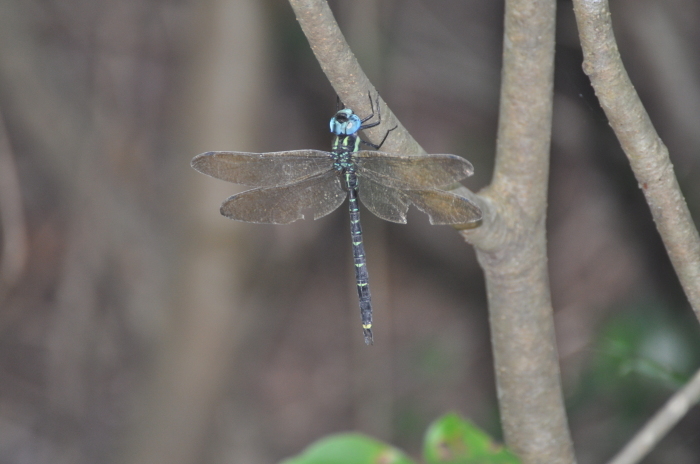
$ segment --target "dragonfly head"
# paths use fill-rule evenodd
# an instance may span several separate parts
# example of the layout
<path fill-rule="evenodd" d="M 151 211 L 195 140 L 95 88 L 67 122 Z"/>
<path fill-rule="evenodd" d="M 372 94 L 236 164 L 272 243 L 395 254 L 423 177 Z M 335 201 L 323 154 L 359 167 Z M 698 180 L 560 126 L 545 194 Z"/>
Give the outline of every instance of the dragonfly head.
<path fill-rule="evenodd" d="M 360 129 L 362 122 L 358 116 L 348 107 L 337 112 L 330 120 L 330 131 L 336 135 L 351 135 L 355 133 Z"/>

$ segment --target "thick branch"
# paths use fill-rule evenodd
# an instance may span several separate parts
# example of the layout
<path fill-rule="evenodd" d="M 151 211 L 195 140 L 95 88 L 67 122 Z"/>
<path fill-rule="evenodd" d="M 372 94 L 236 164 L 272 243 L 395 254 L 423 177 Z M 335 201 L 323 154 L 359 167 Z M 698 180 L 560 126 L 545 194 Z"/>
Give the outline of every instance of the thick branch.
<path fill-rule="evenodd" d="M 584 55 L 583 70 L 590 78 L 600 103 L 629 160 L 634 173 L 650 207 L 656 225 L 683 288 L 696 315 L 700 320 L 700 238 L 678 184 L 666 147 L 660 139 L 631 82 L 622 63 L 613 33 L 608 0 L 574 0 L 574 7 Z"/>
<path fill-rule="evenodd" d="M 546 256 L 545 224 L 552 109 L 555 13 L 555 0 L 509 0 L 506 4 L 504 55 L 496 165 L 492 183 L 482 194 L 491 200 L 490 205 L 496 212 L 493 223 L 500 225 L 487 231 L 478 229 L 465 233 L 465 237 L 477 245 L 477 255 L 486 275 L 499 404 L 507 445 L 520 456 L 524 463 L 571 463 L 575 461 L 565 413 L 555 341 Z M 479 235 L 486 232 L 492 235 L 487 247 Z"/>
<path fill-rule="evenodd" d="M 622 450 L 608 464 L 634 464 L 642 460 L 670 430 L 679 420 L 685 416 L 689 409 L 700 401 L 700 369 L 683 388 L 674 394 L 664 406 L 660 409 Z"/>

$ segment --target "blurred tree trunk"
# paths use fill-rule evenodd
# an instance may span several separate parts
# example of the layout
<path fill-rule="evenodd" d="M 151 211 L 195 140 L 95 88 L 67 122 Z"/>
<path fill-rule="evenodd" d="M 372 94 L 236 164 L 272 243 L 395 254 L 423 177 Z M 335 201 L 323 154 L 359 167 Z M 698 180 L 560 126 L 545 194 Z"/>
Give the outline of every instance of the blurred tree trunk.
<path fill-rule="evenodd" d="M 240 343 L 248 331 L 250 316 L 244 309 L 242 283 L 248 256 L 246 242 L 237 231 L 239 225 L 220 216 L 216 205 L 232 193 L 230 184 L 214 181 L 189 170 L 186 175 L 189 194 L 183 210 L 179 212 L 187 223 L 183 249 L 178 250 L 182 267 L 178 269 L 177 298 L 172 301 L 175 320 L 159 353 L 151 386 L 134 435 L 126 462 L 187 464 L 201 461 L 202 445 L 212 441 L 206 437 L 213 429 L 212 421 L 230 378 L 235 350 L 246 350 Z M 217 0 L 199 5 L 202 10 L 196 29 L 190 73 L 192 92 L 181 106 L 185 153 L 192 155 L 209 150 L 221 150 L 233 147 L 239 150 L 254 149 L 260 121 L 258 108 L 264 105 L 266 41 L 261 4 L 254 0 Z M 243 440 L 239 440 L 241 448 L 233 450 L 232 462 L 255 462 Z M 189 156 L 180 160 L 181 166 L 189 166 Z"/>
<path fill-rule="evenodd" d="M 41 362 L 30 356 L 23 359 L 32 376 L 13 378 L 11 391 L 32 392 L 29 398 L 4 398 L 5 403 L 25 407 L 20 424 L 27 424 L 26 442 L 17 445 L 34 462 L 103 462 L 116 427 L 105 411 L 124 400 L 119 384 L 127 383 L 128 372 L 140 364 L 136 357 L 139 341 L 159 339 L 161 318 L 166 311 L 169 276 L 166 254 L 168 233 L 148 198 L 155 198 L 154 152 L 162 134 L 156 129 L 160 115 L 154 107 L 139 112 L 143 89 L 157 81 L 163 91 L 167 84 L 163 42 L 151 42 L 143 55 L 132 53 L 148 31 L 137 27 L 151 12 L 149 5 L 124 4 L 118 16 L 106 5 L 101 8 L 67 3 L 62 14 L 40 16 L 45 12 L 23 2 L 2 2 L 0 9 L 0 78 L 2 82 L 4 114 L 22 154 L 18 159 L 19 171 L 33 208 L 28 215 L 30 251 L 28 275 L 17 298 L 11 294 L 3 309 L 3 339 L 8 346 L 29 347 L 42 355 Z M 147 77 L 142 73 L 146 67 L 152 72 Z M 158 104 L 159 93 L 149 102 Z"/>

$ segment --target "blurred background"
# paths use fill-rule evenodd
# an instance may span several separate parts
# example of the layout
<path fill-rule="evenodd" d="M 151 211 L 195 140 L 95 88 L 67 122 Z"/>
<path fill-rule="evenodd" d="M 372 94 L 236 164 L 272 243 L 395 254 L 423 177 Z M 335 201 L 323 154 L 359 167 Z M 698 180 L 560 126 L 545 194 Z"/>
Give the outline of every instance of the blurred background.
<path fill-rule="evenodd" d="M 0 463 L 273 463 L 336 431 L 359 430 L 418 455 L 425 427 L 444 412 L 457 411 L 500 439 L 483 279 L 472 250 L 451 227 L 431 227 L 424 215 L 412 210 L 408 226 L 384 222 L 362 211 L 375 313 L 375 346 L 363 346 L 345 208 L 324 218 L 280 226 L 237 223 L 218 215 L 220 202 L 243 187 L 205 177 L 189 167 L 192 156 L 208 150 L 268 151 L 330 147 L 327 121 L 335 110 L 335 94 L 317 64 L 287 2 L 280 0 L 4 0 L 0 10 Z M 700 329 L 680 288 L 633 175 L 581 69 L 582 58 L 570 1 L 559 1 L 554 119 L 548 226 L 551 281 L 565 392 L 579 463 L 597 463 L 610 457 L 700 364 Z M 393 111 L 429 153 L 455 153 L 471 160 L 477 173 L 464 184 L 476 191 L 490 182 L 495 145 L 502 39 L 503 3 L 469 0 L 333 0 L 330 5 L 365 71 Z M 700 2 L 689 0 L 615 0 L 611 8 L 624 63 L 670 153 L 693 216 L 700 219 Z M 695 408 L 644 463 L 697 463 L 700 459 L 700 414 Z"/>

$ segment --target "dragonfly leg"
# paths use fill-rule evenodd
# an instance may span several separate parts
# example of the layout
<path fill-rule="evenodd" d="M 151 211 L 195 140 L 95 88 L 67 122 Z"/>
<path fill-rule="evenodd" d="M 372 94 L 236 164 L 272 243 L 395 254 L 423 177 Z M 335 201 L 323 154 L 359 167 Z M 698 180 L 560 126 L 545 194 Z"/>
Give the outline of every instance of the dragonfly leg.
<path fill-rule="evenodd" d="M 377 121 L 373 123 L 367 124 L 363 124 L 360 128 L 360 130 L 371 128 L 377 126 L 381 123 L 381 107 L 379 103 L 379 99 L 377 94 Z M 391 129 L 388 130 L 382 140 L 379 144 L 375 144 L 363 140 L 360 142 L 377 150 L 383 145 L 389 134 L 392 131 L 398 127 L 398 124 Z M 363 123 L 374 117 L 374 113 L 373 102 L 370 94 L 368 93 L 369 100 L 372 113 L 360 121 Z"/>
<path fill-rule="evenodd" d="M 363 123 L 360 129 L 361 130 L 377 126 L 381 123 L 381 117 L 379 99 L 377 94 L 377 121 L 373 123 L 367 124 L 365 125 L 364 123 L 369 120 L 375 116 L 374 111 L 373 102 L 370 94 L 368 91 L 369 103 L 370 101 L 371 114 L 363 119 L 361 119 L 361 123 Z"/>
<path fill-rule="evenodd" d="M 364 123 L 374 117 L 374 113 L 373 102 L 371 96 L 371 94 L 368 90 L 369 103 L 370 101 L 371 114 L 365 118 L 361 119 L 361 122 Z M 380 124 L 381 120 L 380 113 L 377 118 L 380 119 L 376 122 L 368 125 L 364 125 L 360 128 L 363 129 L 373 127 L 379 124 Z M 378 106 L 378 113 L 379 111 L 379 104 Z"/>
<path fill-rule="evenodd" d="M 399 126 L 397 125 L 390 129 L 388 130 L 382 140 L 379 144 L 373 144 L 373 143 L 362 140 L 361 139 L 361 143 L 362 143 L 375 149 L 375 150 L 379 150 L 386 140 L 390 132 L 394 130 Z"/>
<path fill-rule="evenodd" d="M 340 98 L 339 95 L 336 95 L 336 113 L 342 109 L 346 108 L 344 107 L 346 106 L 342 103 Z"/>

